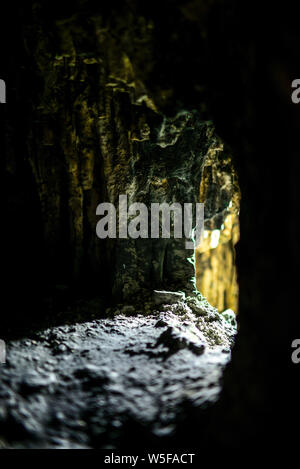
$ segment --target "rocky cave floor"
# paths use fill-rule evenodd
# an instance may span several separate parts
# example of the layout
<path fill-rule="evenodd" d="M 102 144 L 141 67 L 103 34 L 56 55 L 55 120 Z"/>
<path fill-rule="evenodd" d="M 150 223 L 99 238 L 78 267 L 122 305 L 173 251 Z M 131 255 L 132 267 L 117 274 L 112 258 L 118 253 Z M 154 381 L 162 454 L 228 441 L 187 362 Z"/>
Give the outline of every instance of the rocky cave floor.
<path fill-rule="evenodd" d="M 47 328 L 26 338 L 7 341 L 7 362 L 0 365 L 0 448 L 118 448 L 122 439 L 134 432 L 142 434 L 146 431 L 158 438 L 173 434 L 185 408 L 204 408 L 215 402 L 219 396 L 223 369 L 230 359 L 231 350 L 236 332 L 235 321 L 230 315 L 221 315 L 204 300 L 199 300 L 195 297 L 185 297 L 175 293 L 156 292 L 152 303 L 147 303 L 142 311 L 133 305 L 125 305 L 108 309 L 104 318 Z"/>

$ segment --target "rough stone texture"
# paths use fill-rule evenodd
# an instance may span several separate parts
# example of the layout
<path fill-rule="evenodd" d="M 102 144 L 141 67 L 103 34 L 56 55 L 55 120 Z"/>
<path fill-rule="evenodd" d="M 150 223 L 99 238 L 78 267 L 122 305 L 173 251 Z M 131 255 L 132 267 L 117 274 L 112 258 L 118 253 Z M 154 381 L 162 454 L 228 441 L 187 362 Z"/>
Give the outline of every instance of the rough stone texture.
<path fill-rule="evenodd" d="M 33 3 L 27 8 L 23 28 L 22 79 L 36 86 L 24 89 L 25 114 L 26 118 L 21 158 L 12 141 L 8 142 L 11 154 L 7 162 L 7 171 L 14 181 L 22 159 L 32 179 L 36 200 L 35 226 L 39 225 L 42 248 L 39 260 L 46 280 L 53 284 L 68 285 L 72 282 L 83 285 L 93 285 L 97 291 L 127 301 L 143 289 L 162 288 L 191 292 L 193 286 L 190 281 L 194 274 L 193 266 L 186 261 L 194 252 L 185 249 L 185 240 L 98 239 L 95 232 L 97 222 L 96 207 L 100 202 L 112 202 L 117 208 L 120 194 L 128 194 L 128 203 L 143 202 L 149 207 L 152 202 L 205 202 L 207 232 L 221 228 L 225 222 L 230 201 L 235 203 L 234 209 L 238 211 L 238 188 L 229 150 L 216 135 L 213 124 L 207 120 L 204 110 L 185 109 L 178 103 L 169 110 L 172 99 L 164 100 L 163 96 L 168 94 L 163 83 L 154 85 L 152 78 L 157 72 L 157 43 L 160 33 L 160 23 L 138 8 L 137 19 L 131 9 L 125 6 L 120 9 L 93 8 L 88 2 L 82 1 L 72 14 L 46 4 Z M 213 250 L 209 262 L 205 253 L 196 256 L 198 289 L 221 311 L 229 307 L 237 311 L 237 292 L 234 256 L 234 247 L 237 237 L 227 229 L 226 241 L 221 239 L 222 247 Z M 19 211 L 11 201 L 13 211 Z"/>
<path fill-rule="evenodd" d="M 185 296 L 186 295 L 182 292 L 183 293 L 178 292 L 174 292 L 162 291 L 154 290 L 153 295 L 153 299 L 155 304 L 159 305 L 165 303 L 170 304 L 175 303 L 181 300 L 184 300 Z"/>
<path fill-rule="evenodd" d="M 146 441 L 166 440 L 174 434 L 181 414 L 186 406 L 194 408 L 211 406 L 220 394 L 220 381 L 225 364 L 229 361 L 235 330 L 222 316 L 205 302 L 189 297 L 185 302 L 160 306 L 158 310 L 153 309 L 149 315 L 141 314 L 134 308 L 129 312 L 129 305 L 123 307 L 122 311 L 112 310 L 108 314 L 114 317 L 52 328 L 36 333 L 32 338 L 10 341 L 7 345 L 8 351 L 6 365 L 1 365 L 0 394 L 0 446 L 11 448 L 108 448 L 117 449 L 130 438 L 137 443 L 139 428 L 143 433 Z"/>
<path fill-rule="evenodd" d="M 140 46 L 140 71 L 145 69 L 148 76 L 146 87 L 151 91 L 156 107 L 173 116 L 180 110 L 197 108 L 204 120 L 213 118 L 218 133 L 232 146 L 242 194 L 241 207 L 241 239 L 238 245 L 237 259 L 240 291 L 239 306 L 239 331 L 231 362 L 224 375 L 224 386 L 220 401 L 206 414 L 193 408 L 179 424 L 180 430 L 173 448 L 184 442 L 201 450 L 207 447 L 223 457 L 244 454 L 239 462 L 243 464 L 250 453 L 258 459 L 263 455 L 278 457 L 284 451 L 285 460 L 298 446 L 298 431 L 292 432 L 291 423 L 299 420 L 298 369 L 290 360 L 290 345 L 299 330 L 299 314 L 297 305 L 298 275 L 300 261 L 298 212 L 299 198 L 299 107 L 291 102 L 291 81 L 300 76 L 299 61 L 299 16 L 291 2 L 267 4 L 244 0 L 166 1 L 166 12 L 160 2 L 124 2 L 124 8 L 112 2 L 100 2 L 104 10 L 116 18 L 113 30 L 124 21 L 136 30 L 137 25 L 145 24 L 140 17 L 152 20 L 153 47 L 138 34 L 135 41 L 128 41 L 128 29 L 120 27 L 114 41 L 117 49 L 126 41 L 132 45 L 131 54 Z M 13 302 L 17 303 L 15 327 L 24 317 L 27 323 L 32 312 L 31 305 L 38 292 L 48 267 L 44 267 L 45 251 L 42 246 L 40 207 L 31 174 L 24 160 L 27 131 L 32 124 L 28 116 L 32 107 L 31 90 L 39 90 L 33 66 L 21 48 L 24 23 L 32 24 L 32 14 L 16 7 L 14 0 L 5 5 L 11 7 L 11 15 L 0 30 L 2 53 L 0 65 L 1 77 L 6 79 L 10 106 L 1 107 L 0 148 L 6 159 L 7 171 L 3 184 L 10 203 L 3 228 L 7 236 L 4 246 L 9 259 L 3 266 L 7 287 L 3 290 L 8 299 L 5 319 Z M 53 0 L 42 23 L 51 36 L 56 7 L 63 19 L 71 13 L 62 3 Z M 76 7 L 85 14 L 87 2 L 77 0 Z M 296 382 L 290 382 L 285 375 L 288 370 L 293 373 Z M 56 276 L 60 276 L 64 262 L 57 263 Z M 101 286 L 105 280 L 99 274 L 93 277 Z M 20 226 L 31 227 L 20 236 Z M 283 398 L 288 388 L 290 392 L 287 401 Z M 129 23 L 126 12 L 135 18 Z M 156 58 L 151 72 L 151 57 Z M 31 44 L 29 57 L 36 44 Z M 37 308 L 38 316 L 44 310 Z"/>

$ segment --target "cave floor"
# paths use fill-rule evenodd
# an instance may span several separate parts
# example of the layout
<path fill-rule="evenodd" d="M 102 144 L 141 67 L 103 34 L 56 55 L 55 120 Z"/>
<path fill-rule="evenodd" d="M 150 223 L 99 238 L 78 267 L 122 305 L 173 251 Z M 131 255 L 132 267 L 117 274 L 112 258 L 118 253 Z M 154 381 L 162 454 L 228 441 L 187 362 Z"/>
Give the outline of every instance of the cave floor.
<path fill-rule="evenodd" d="M 117 448 L 129 432 L 131 436 L 147 432 L 157 439 L 173 434 L 186 406 L 197 408 L 208 406 L 218 400 L 222 372 L 230 357 L 230 351 L 235 331 L 217 314 L 208 310 L 196 315 L 185 305 L 162 305 L 150 315 L 125 315 L 121 311 L 109 318 L 49 328 L 35 334 L 34 338 L 24 338 L 7 342 L 7 362 L 0 366 L 0 448 Z M 210 334 L 215 326 L 218 332 Z"/>

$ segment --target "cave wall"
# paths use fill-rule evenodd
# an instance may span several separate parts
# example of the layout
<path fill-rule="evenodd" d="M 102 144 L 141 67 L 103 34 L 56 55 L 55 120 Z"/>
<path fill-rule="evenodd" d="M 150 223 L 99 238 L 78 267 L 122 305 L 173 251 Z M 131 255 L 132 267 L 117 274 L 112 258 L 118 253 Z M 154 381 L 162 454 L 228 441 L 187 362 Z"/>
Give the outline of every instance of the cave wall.
<path fill-rule="evenodd" d="M 210 249 L 196 256 L 197 288 L 220 310 L 231 308 L 237 311 L 237 287 L 234 250 L 238 237 L 233 235 L 231 226 L 224 226 L 229 204 L 234 198 L 234 211 L 238 210 L 238 186 L 230 156 L 230 149 L 223 146 L 205 112 L 205 104 L 182 103 L 176 94 L 178 84 L 171 81 L 165 90 L 165 66 L 161 65 L 157 49 L 163 30 L 155 9 L 150 13 L 133 2 L 94 8 L 90 2 L 81 2 L 70 10 L 53 5 L 35 2 L 28 6 L 22 28 L 21 78 L 26 77 L 25 83 L 34 85 L 24 90 L 26 125 L 22 143 L 16 151 L 16 166 L 21 158 L 32 176 L 43 233 L 43 261 L 47 271 L 47 281 L 55 284 L 90 283 L 98 293 L 112 292 L 113 297 L 128 301 L 135 295 L 157 288 L 192 290 L 193 266 L 185 260 L 193 255 L 193 251 L 185 249 L 185 240 L 98 239 L 95 234 L 97 204 L 108 201 L 118 207 L 119 194 L 128 194 L 128 203 L 143 202 L 149 207 L 152 202 L 205 202 L 205 229 L 210 238 L 212 230 L 221 230 L 220 245 L 210 256 Z M 9 157 L 6 171 L 14 174 Z M 176 8 L 176 16 L 183 14 Z M 194 92 L 199 93 L 198 82 Z"/>

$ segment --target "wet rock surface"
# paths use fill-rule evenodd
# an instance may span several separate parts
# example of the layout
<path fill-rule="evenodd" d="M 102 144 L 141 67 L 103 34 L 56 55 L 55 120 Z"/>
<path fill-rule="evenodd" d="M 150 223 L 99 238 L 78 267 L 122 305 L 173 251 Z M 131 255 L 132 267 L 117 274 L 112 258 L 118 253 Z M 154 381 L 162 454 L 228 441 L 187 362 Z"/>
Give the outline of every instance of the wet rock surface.
<path fill-rule="evenodd" d="M 180 419 L 180 413 L 186 404 L 196 408 L 212 404 L 217 400 L 220 390 L 220 381 L 224 367 L 230 358 L 230 349 L 234 341 L 235 328 L 206 303 L 188 298 L 184 301 L 169 305 L 162 305 L 147 315 L 135 311 L 135 315 L 131 315 L 131 308 L 111 309 L 109 318 L 50 328 L 35 334 L 33 338 L 10 341 L 7 345 L 7 363 L 0 368 L 0 440 L 2 447 L 23 448 L 118 448 L 120 441 L 129 433 L 133 439 L 142 431 L 159 438 L 173 434 Z"/>

